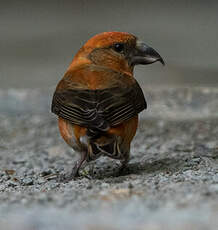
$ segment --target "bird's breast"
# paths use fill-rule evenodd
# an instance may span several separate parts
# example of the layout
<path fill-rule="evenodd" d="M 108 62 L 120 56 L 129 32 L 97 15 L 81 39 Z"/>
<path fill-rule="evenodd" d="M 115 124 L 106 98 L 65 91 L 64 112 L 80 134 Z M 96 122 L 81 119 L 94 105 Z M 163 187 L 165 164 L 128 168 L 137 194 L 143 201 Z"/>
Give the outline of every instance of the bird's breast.
<path fill-rule="evenodd" d="M 109 88 L 116 87 L 123 87 L 130 86 L 135 83 L 135 80 L 131 74 L 124 73 L 116 71 L 112 69 L 100 66 L 94 65 L 86 65 L 80 67 L 74 68 L 68 71 L 65 75 L 63 79 L 58 88 L 77 88 L 90 89 L 92 90 Z"/>

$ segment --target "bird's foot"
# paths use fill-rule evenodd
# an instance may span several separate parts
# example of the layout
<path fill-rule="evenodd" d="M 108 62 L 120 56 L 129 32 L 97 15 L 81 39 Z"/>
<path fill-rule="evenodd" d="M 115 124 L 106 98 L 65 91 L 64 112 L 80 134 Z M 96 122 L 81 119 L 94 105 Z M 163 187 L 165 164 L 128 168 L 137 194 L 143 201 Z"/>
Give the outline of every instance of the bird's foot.
<path fill-rule="evenodd" d="M 128 165 L 126 162 L 125 164 L 121 164 L 121 165 L 118 170 L 118 174 L 121 175 L 123 175 L 127 173 L 128 169 Z"/>
<path fill-rule="evenodd" d="M 73 180 L 79 179 L 80 177 L 84 177 L 88 179 L 91 179 L 91 177 L 86 170 L 81 170 L 81 172 L 76 174 L 72 173 L 68 174 L 59 174 L 57 180 L 60 183 L 67 183 Z"/>
<path fill-rule="evenodd" d="M 71 173 L 70 174 L 64 173 L 63 174 L 59 174 L 57 178 L 57 182 L 62 183 L 67 183 L 73 180 L 76 180 L 79 176 L 79 174 L 75 175 Z"/>
<path fill-rule="evenodd" d="M 60 174 L 58 178 L 58 182 L 64 183 L 68 183 L 69 181 L 74 180 L 79 177 L 79 171 L 78 162 L 76 162 L 71 172 L 72 173 L 66 174 Z"/>
<path fill-rule="evenodd" d="M 80 171 L 80 176 L 83 177 L 87 178 L 88 179 L 92 179 L 92 177 L 90 176 L 88 171 L 84 169 Z"/>
<path fill-rule="evenodd" d="M 79 170 L 81 167 L 85 159 L 85 157 L 82 158 L 76 162 L 70 174 L 60 174 L 58 178 L 58 182 L 67 183 L 72 180 L 74 180 L 78 178 L 79 176 L 80 178 Z M 86 172 L 82 174 L 82 176 L 86 176 L 87 174 L 87 172 Z"/>

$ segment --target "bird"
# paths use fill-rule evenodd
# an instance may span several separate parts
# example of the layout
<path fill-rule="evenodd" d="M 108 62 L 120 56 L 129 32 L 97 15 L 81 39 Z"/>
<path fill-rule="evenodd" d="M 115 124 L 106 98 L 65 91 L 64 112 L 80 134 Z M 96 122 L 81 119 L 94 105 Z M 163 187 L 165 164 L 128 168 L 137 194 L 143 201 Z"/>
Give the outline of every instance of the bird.
<path fill-rule="evenodd" d="M 72 180 L 79 176 L 79 169 L 87 162 L 93 161 L 103 155 L 121 161 L 121 170 L 127 166 L 130 156 L 130 147 L 138 126 L 138 114 L 147 108 L 147 104 L 143 92 L 135 78 L 133 73 L 135 65 L 141 64 L 144 65 L 150 64 L 158 61 L 164 65 L 164 61 L 158 52 L 140 40 L 133 34 L 125 32 L 112 31 L 98 34 L 89 39 L 79 50 L 76 54 L 63 77 L 58 83 L 53 96 L 51 110 L 58 118 L 58 123 L 60 134 L 66 143 L 79 154 L 79 158 L 75 163 L 70 174 L 64 179 Z"/>

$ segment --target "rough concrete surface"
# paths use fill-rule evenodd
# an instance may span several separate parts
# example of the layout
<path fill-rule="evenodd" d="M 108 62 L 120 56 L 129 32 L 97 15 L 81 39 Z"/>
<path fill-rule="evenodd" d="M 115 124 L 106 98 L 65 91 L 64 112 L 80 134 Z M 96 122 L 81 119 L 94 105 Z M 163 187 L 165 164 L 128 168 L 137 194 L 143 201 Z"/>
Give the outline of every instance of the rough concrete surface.
<path fill-rule="evenodd" d="M 81 177 L 68 183 L 58 183 L 55 178 L 57 174 L 67 172 L 71 167 L 77 156 L 64 142 L 59 135 L 57 126 L 56 117 L 49 112 L 50 108 L 51 94 L 37 90 L 16 90 L 0 91 L 0 213 L 0 229 L 34 230 L 41 229 L 45 230 L 66 229 L 87 229 L 91 230 L 104 229 L 120 230 L 125 229 L 177 230 L 218 229 L 218 100 L 218 88 L 173 88 L 169 89 L 144 87 L 144 91 L 148 104 L 148 110 L 141 113 L 139 128 L 131 149 L 131 159 L 128 167 L 122 175 L 118 175 L 119 162 L 105 158 L 101 158 L 86 167 L 81 173 Z"/>

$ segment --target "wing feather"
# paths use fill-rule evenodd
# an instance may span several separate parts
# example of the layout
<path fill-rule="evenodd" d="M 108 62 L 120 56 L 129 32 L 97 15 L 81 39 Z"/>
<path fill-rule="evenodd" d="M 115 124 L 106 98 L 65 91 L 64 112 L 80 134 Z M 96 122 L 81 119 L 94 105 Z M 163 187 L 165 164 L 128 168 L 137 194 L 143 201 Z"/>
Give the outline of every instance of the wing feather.
<path fill-rule="evenodd" d="M 139 113 L 147 107 L 145 99 L 142 91 L 140 87 L 137 82 L 130 86 L 121 88 L 117 87 L 95 90 L 84 90 L 78 89 L 58 90 L 54 93 L 52 104 L 52 112 L 65 119 L 69 120 L 71 123 L 87 127 L 93 129 L 104 131 L 108 129 L 109 127 L 121 124 L 123 122 L 133 117 Z"/>

